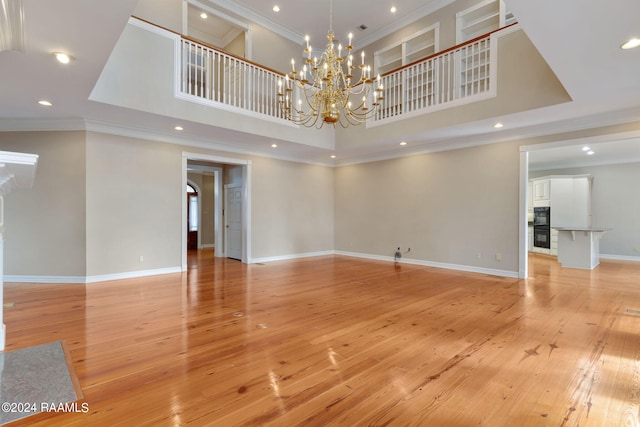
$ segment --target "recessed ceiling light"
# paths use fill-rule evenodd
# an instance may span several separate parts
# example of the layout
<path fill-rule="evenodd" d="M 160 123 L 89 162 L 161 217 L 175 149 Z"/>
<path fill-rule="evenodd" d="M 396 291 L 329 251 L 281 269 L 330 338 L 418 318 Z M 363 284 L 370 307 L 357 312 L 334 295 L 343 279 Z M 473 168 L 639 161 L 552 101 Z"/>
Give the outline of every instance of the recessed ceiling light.
<path fill-rule="evenodd" d="M 204 12 L 203 11 L 200 15 L 201 18 L 203 19 L 207 19 L 208 17 L 208 15 Z"/>
<path fill-rule="evenodd" d="M 390 12 L 392 13 L 396 13 L 397 10 L 395 6 L 393 6 L 390 8 Z"/>
<path fill-rule="evenodd" d="M 54 52 L 53 54 L 60 63 L 67 64 L 71 61 L 71 56 L 66 53 L 62 52 Z"/>
<path fill-rule="evenodd" d="M 278 5 L 274 5 L 272 10 L 275 12 L 279 12 L 280 10 L 279 6 Z"/>
<path fill-rule="evenodd" d="M 622 49 L 631 49 L 640 46 L 640 39 L 636 38 L 632 38 L 621 46 Z"/>
<path fill-rule="evenodd" d="M 336 155 L 331 155 L 330 157 L 333 159 L 337 158 L 336 157 Z"/>
<path fill-rule="evenodd" d="M 502 128 L 504 125 L 503 124 L 498 122 L 499 123 L 494 124 L 493 127 L 497 129 Z"/>
<path fill-rule="evenodd" d="M 586 146 L 584 146 L 583 148 L 582 146 L 582 151 L 590 151 L 590 147 Z"/>
<path fill-rule="evenodd" d="M 591 150 L 586 153 L 588 155 L 593 155 L 594 153 L 595 152 Z"/>
<path fill-rule="evenodd" d="M 405 141 L 403 141 L 398 145 L 402 146 L 406 146 L 407 144 L 407 142 Z"/>
<path fill-rule="evenodd" d="M 179 131 L 181 131 L 185 129 L 181 126 L 178 125 L 174 127 L 174 130 Z"/>
<path fill-rule="evenodd" d="M 43 106 L 45 106 L 49 107 L 53 105 L 50 101 L 44 100 L 39 100 L 38 103 L 39 104 Z"/>
<path fill-rule="evenodd" d="M 272 144 L 271 145 L 272 148 L 277 148 L 278 146 L 278 145 L 274 143 Z"/>

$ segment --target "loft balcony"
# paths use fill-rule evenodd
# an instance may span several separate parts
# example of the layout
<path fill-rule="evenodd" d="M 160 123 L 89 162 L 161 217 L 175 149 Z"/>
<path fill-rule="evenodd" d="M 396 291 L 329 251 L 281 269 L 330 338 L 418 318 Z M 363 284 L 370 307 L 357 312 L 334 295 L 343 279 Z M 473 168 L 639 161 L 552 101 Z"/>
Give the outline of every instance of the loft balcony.
<path fill-rule="evenodd" d="M 367 126 L 375 126 L 407 118 L 486 99 L 496 95 L 497 38 L 508 29 L 511 25 L 386 73 L 381 76 L 384 99 L 376 115 L 367 122 Z M 186 37 L 181 37 L 179 50 L 175 54 L 179 72 L 175 74 L 178 98 L 240 113 L 258 114 L 263 118 L 284 120 L 278 104 L 278 81 L 284 78 L 283 74 Z M 374 99 L 368 99 L 369 106 L 373 103 Z"/>
<path fill-rule="evenodd" d="M 131 18 L 126 26 L 90 96 L 90 100 L 155 115 L 148 120 L 158 121 L 167 118 L 188 121 L 200 136 L 202 145 L 214 145 L 226 151 L 267 154 L 271 143 L 286 147 L 292 159 L 323 163 L 334 152 L 343 162 L 379 159 L 399 137 L 419 139 L 426 132 L 446 126 L 462 125 L 566 102 L 572 100 L 518 24 L 511 25 L 381 74 L 385 96 L 378 114 L 364 125 L 335 130 L 330 126 L 311 132 L 284 119 L 278 105 L 278 82 L 284 74 L 204 44 L 136 18 Z M 441 143 L 455 149 L 449 140 Z"/>

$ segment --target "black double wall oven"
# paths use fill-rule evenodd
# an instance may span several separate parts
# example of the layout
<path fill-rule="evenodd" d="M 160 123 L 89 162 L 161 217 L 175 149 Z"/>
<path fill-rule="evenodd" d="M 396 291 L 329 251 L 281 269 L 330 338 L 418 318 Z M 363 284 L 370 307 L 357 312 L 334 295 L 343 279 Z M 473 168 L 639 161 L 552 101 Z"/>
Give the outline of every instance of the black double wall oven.
<path fill-rule="evenodd" d="M 534 247 L 550 249 L 551 245 L 550 209 L 550 207 L 534 207 L 533 230 L 534 234 L 533 239 L 533 243 Z"/>

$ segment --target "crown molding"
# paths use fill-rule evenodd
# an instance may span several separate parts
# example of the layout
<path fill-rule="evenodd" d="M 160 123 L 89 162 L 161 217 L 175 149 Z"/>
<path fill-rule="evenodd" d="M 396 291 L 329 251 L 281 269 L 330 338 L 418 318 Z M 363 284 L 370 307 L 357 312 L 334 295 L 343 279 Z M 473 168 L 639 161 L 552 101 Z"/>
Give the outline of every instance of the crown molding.
<path fill-rule="evenodd" d="M 245 7 L 238 3 L 227 0 L 209 0 L 210 3 L 220 8 L 247 19 L 247 20 L 255 23 L 299 45 L 304 38 L 304 35 L 296 32 L 256 12 L 252 9 Z"/>
<path fill-rule="evenodd" d="M 391 24 L 363 37 L 359 37 L 359 43 L 364 47 L 405 27 L 433 13 L 442 8 L 451 4 L 456 0 L 432 0 L 416 11 L 401 18 L 395 21 Z"/>

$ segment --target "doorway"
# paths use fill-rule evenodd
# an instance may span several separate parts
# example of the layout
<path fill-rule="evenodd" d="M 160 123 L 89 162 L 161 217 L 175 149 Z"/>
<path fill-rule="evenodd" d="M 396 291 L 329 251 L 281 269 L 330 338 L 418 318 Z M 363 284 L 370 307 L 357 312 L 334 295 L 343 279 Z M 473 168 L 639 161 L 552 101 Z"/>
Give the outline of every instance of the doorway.
<path fill-rule="evenodd" d="M 226 242 L 225 251 L 228 258 L 242 260 L 242 229 L 243 221 L 242 216 L 243 188 L 242 184 L 225 184 L 225 210 L 224 208 L 225 215 Z"/>
<path fill-rule="evenodd" d="M 244 263 L 251 263 L 251 161 L 247 160 L 215 156 L 196 153 L 182 152 L 182 188 L 186 188 L 188 171 L 196 164 L 200 167 L 209 168 L 214 175 L 214 219 L 215 257 L 227 257 L 228 230 L 225 226 L 224 217 L 224 184 L 235 185 L 241 185 L 240 198 L 237 208 L 241 219 L 239 226 L 240 232 L 233 234 L 236 243 L 232 247 L 232 257 L 240 260 Z M 186 197 L 182 197 L 182 217 L 185 219 L 182 223 L 182 271 L 187 271 L 188 233 L 187 219 L 188 213 L 188 201 Z"/>
<path fill-rule="evenodd" d="M 199 247 L 198 243 L 199 227 L 199 194 L 195 186 L 188 182 L 186 189 L 187 205 L 187 250 L 197 250 Z"/>
<path fill-rule="evenodd" d="M 637 140 L 640 136 L 640 132 L 636 131 L 608 134 L 522 146 L 520 148 L 520 214 L 519 277 L 526 278 L 528 270 L 528 247 L 527 242 L 528 238 L 527 207 L 529 203 L 527 195 L 530 167 L 535 164 L 532 170 L 537 173 L 541 171 L 555 171 L 581 168 L 581 173 L 591 173 L 588 168 L 605 165 L 612 166 L 621 163 L 638 161 L 633 156 L 634 151 L 628 151 L 629 144 L 637 144 Z M 586 146 L 596 147 L 608 155 L 598 162 L 594 160 L 582 149 Z M 606 224 L 610 226 L 614 224 Z"/>

